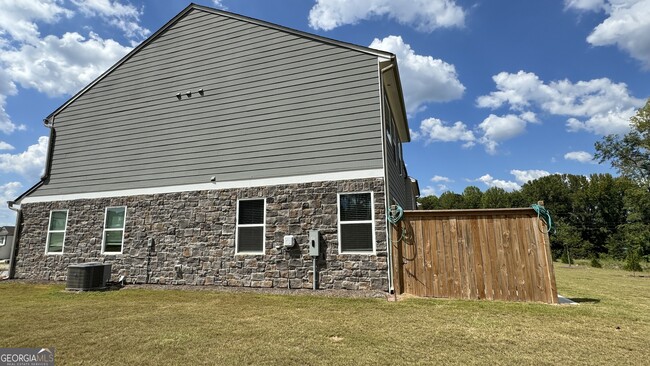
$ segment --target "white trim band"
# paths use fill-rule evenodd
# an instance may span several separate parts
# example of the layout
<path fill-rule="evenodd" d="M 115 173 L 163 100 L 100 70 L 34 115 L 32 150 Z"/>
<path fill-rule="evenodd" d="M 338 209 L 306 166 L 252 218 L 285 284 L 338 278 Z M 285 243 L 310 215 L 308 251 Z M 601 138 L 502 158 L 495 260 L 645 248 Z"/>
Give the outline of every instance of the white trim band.
<path fill-rule="evenodd" d="M 160 187 L 98 192 L 94 192 L 71 194 L 26 197 L 21 200 L 19 204 L 89 199 L 108 198 L 130 196 L 175 193 L 191 191 L 216 190 L 282 185 L 291 184 L 310 183 L 322 181 L 334 181 L 373 178 L 383 178 L 384 174 L 383 169 L 372 169 L 370 170 L 363 170 L 343 172 L 324 173 L 307 175 L 234 181 L 216 182 Z"/>

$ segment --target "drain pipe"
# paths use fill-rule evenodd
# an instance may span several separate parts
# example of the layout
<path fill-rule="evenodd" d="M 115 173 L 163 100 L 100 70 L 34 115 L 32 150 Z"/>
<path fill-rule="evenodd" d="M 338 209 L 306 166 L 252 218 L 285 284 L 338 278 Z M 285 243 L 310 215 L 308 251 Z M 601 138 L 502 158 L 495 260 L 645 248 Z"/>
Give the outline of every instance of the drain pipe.
<path fill-rule="evenodd" d="M 388 175 L 387 157 L 386 134 L 386 122 L 384 104 L 385 91 L 383 84 L 383 74 L 395 67 L 395 56 L 392 56 L 391 60 L 392 60 L 391 64 L 385 67 L 380 70 L 380 81 L 381 91 L 380 95 L 381 101 L 382 118 L 381 122 L 382 130 L 383 162 L 385 189 L 385 213 L 388 214 L 390 205 L 389 199 L 390 195 L 390 183 Z M 392 228 L 386 217 L 384 221 L 386 224 L 386 231 L 388 256 L 387 261 L 388 270 L 389 294 L 394 292 L 392 260 L 392 241 L 391 236 Z"/>
<path fill-rule="evenodd" d="M 54 127 L 54 116 L 52 116 L 43 120 L 44 126 L 50 129 L 49 135 L 45 168 L 39 182 L 32 187 L 15 200 L 11 201 L 7 201 L 8 208 L 16 212 L 16 220 L 15 225 L 14 238 L 10 255 L 10 260 L 9 279 L 13 279 L 15 276 L 16 258 L 18 251 L 22 231 L 21 229 L 23 217 L 21 207 L 15 207 L 20 200 L 27 195 L 34 191 L 43 184 L 49 177 L 51 166 L 51 161 L 56 133 Z"/>
<path fill-rule="evenodd" d="M 15 225 L 14 238 L 10 255 L 9 279 L 13 279 L 15 275 L 15 265 L 16 257 L 18 249 L 20 236 L 21 232 L 22 216 L 22 211 L 20 207 L 14 207 L 15 203 L 14 201 L 7 201 L 8 208 L 16 212 L 16 220 Z"/>

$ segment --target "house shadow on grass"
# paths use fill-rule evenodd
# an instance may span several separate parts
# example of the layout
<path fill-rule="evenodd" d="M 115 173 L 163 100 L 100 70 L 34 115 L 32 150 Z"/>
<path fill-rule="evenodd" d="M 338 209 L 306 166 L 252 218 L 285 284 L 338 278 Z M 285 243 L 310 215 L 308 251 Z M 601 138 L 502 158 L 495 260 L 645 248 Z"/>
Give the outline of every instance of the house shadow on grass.
<path fill-rule="evenodd" d="M 571 298 L 571 300 L 577 303 L 591 303 L 595 304 L 600 302 L 600 299 L 590 298 Z"/>

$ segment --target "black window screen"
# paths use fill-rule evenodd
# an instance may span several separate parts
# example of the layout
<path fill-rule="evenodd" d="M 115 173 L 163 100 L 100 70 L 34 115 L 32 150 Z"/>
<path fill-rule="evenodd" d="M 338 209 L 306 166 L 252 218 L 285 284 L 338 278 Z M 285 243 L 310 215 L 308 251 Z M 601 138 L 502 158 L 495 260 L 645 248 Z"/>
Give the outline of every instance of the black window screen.
<path fill-rule="evenodd" d="M 341 221 L 354 221 L 371 220 L 372 214 L 371 210 L 372 210 L 371 193 L 363 193 L 361 194 L 350 194 L 340 195 L 340 207 L 341 211 L 340 214 Z"/>
<path fill-rule="evenodd" d="M 372 212 L 373 208 L 372 197 L 371 193 L 361 193 L 357 194 L 341 194 L 339 197 L 340 240 L 341 252 L 373 252 L 373 235 Z"/>
<path fill-rule="evenodd" d="M 262 224 L 264 216 L 264 200 L 245 200 L 239 201 L 239 205 L 238 222 L 240 225 L 255 224 Z"/>
<path fill-rule="evenodd" d="M 255 200 L 243 200 L 239 201 L 237 217 L 237 253 L 259 253 L 264 251 L 264 221 L 265 199 L 257 199 Z"/>

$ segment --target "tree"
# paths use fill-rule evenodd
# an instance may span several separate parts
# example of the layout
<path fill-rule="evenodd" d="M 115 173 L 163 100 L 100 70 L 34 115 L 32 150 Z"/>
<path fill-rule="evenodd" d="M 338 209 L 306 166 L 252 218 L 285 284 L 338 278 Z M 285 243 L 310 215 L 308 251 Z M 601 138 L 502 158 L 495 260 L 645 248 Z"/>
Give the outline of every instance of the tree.
<path fill-rule="evenodd" d="M 481 208 L 481 201 L 483 193 L 478 187 L 474 186 L 469 186 L 464 189 L 462 194 L 463 198 L 463 208 L 468 209 L 476 209 Z"/>
<path fill-rule="evenodd" d="M 510 200 L 508 192 L 501 188 L 497 187 L 489 187 L 483 194 L 481 204 L 481 208 L 510 208 Z"/>
<path fill-rule="evenodd" d="M 463 196 L 459 194 L 450 191 L 446 191 L 440 195 L 439 200 L 439 209 L 461 209 L 463 206 Z"/>
<path fill-rule="evenodd" d="M 637 111 L 636 115 L 631 118 L 631 131 L 622 136 L 616 135 L 609 135 L 604 137 L 602 141 L 596 142 L 595 147 L 596 151 L 595 158 L 602 162 L 610 161 L 611 165 L 618 170 L 620 174 L 629 178 L 643 185 L 646 189 L 650 190 L 650 98 L 643 107 Z"/>
<path fill-rule="evenodd" d="M 429 196 L 422 197 L 418 199 L 418 201 L 421 205 L 421 209 L 426 210 L 430 210 L 439 209 L 439 199 L 437 196 L 433 195 L 429 195 Z"/>

